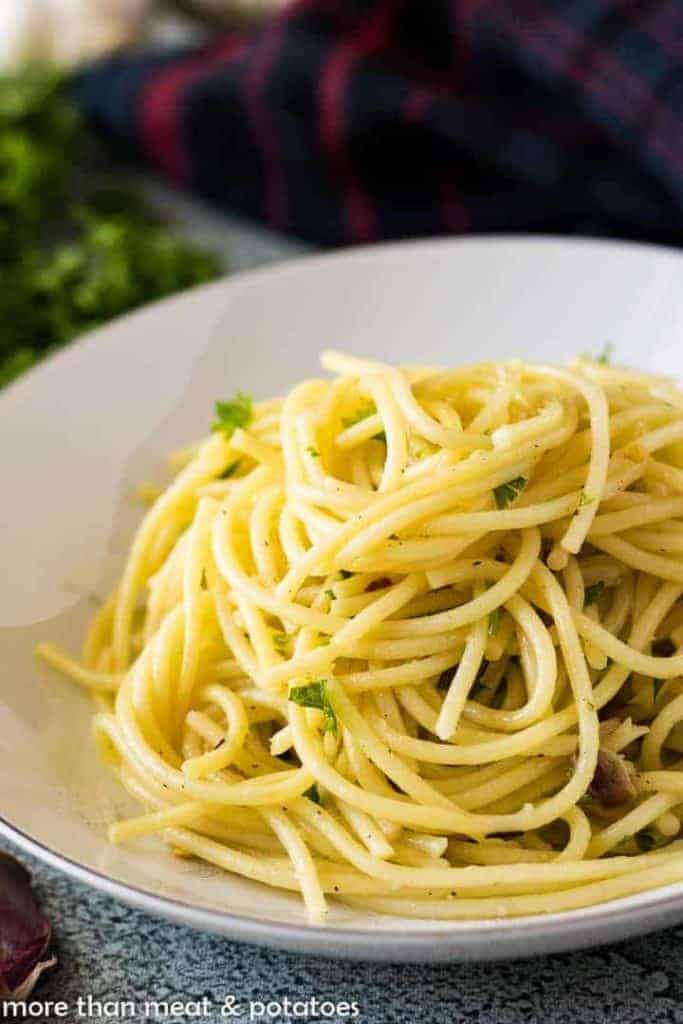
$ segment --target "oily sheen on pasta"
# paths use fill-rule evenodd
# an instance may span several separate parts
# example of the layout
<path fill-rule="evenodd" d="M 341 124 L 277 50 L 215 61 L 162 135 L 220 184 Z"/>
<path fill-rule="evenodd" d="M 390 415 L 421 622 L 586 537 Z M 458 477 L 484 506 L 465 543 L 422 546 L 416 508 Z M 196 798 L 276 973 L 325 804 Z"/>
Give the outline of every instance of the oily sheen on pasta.
<path fill-rule="evenodd" d="M 111 841 L 122 844 L 156 832 L 175 854 L 197 857 L 236 874 L 303 895 L 311 920 L 324 921 L 328 897 L 369 910 L 424 918 L 475 919 L 576 909 L 683 879 L 683 605 L 683 394 L 666 380 L 585 358 L 566 368 L 505 361 L 448 369 L 396 367 L 327 352 L 321 362 L 332 378 L 305 380 L 283 399 L 253 403 L 245 394 L 217 404 L 217 419 L 208 438 L 171 457 L 174 479 L 163 493 L 145 493 L 151 504 L 139 528 L 118 586 L 92 622 L 80 662 L 45 644 L 41 656 L 96 694 L 95 736 L 122 783 L 142 804 L 140 816 L 111 826 Z"/>

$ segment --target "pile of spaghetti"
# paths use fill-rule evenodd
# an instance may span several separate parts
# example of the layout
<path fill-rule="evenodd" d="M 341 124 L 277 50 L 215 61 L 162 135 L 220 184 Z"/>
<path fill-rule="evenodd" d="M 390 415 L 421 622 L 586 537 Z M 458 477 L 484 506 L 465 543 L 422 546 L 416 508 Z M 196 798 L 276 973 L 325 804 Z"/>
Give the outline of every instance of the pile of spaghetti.
<path fill-rule="evenodd" d="M 145 813 L 110 827 L 113 843 L 158 832 L 174 853 L 199 858 L 267 885 L 302 892 L 311 920 L 323 920 L 328 894 L 350 906 L 420 918 L 472 919 L 573 909 L 683 880 L 683 651 L 683 394 L 665 379 L 582 358 L 568 368 L 506 361 L 448 370 L 402 368 L 327 352 L 321 361 L 336 377 L 303 381 L 283 399 L 253 404 L 245 394 L 217 404 L 217 419 L 208 438 L 171 457 L 175 476 L 165 492 L 152 495 L 118 587 L 93 621 L 80 663 L 48 644 L 39 653 L 97 695 L 95 731 L 99 746 Z"/>

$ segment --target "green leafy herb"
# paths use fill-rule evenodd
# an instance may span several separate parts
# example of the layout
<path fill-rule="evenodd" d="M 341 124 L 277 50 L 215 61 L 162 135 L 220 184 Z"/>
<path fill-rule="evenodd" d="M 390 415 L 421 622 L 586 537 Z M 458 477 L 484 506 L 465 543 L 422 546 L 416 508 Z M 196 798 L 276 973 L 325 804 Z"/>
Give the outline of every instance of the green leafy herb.
<path fill-rule="evenodd" d="M 325 731 L 337 736 L 337 718 L 333 707 L 327 695 L 325 679 L 302 686 L 292 688 L 289 693 L 289 700 L 301 706 L 315 708 L 324 712 L 325 723 Z"/>
<path fill-rule="evenodd" d="M 605 365 L 607 365 L 611 362 L 613 355 L 614 347 L 613 343 L 606 343 L 601 352 L 595 355 L 589 352 L 582 353 L 582 358 Z"/>
<path fill-rule="evenodd" d="M 377 408 L 372 404 L 366 406 L 360 407 L 354 412 L 348 416 L 342 418 L 342 424 L 347 429 L 368 418 L 376 414 Z M 386 441 L 386 436 L 383 430 L 373 435 L 373 439 L 382 441 Z"/>
<path fill-rule="evenodd" d="M 314 782 L 305 792 L 304 790 L 303 796 L 307 798 L 319 806 L 321 804 L 321 800 L 319 792 L 316 784 Z"/>
<path fill-rule="evenodd" d="M 236 429 L 246 427 L 251 422 L 253 414 L 252 400 L 250 396 L 239 391 L 232 400 L 224 401 L 218 400 L 215 404 L 215 419 L 212 425 L 212 431 L 221 431 L 229 439 Z"/>
<path fill-rule="evenodd" d="M 645 853 L 663 846 L 668 842 L 668 837 L 663 836 L 650 829 L 644 829 L 637 833 L 634 838 L 639 851 Z"/>
<path fill-rule="evenodd" d="M 52 68 L 34 65 L 0 75 L 0 386 L 9 382 L 46 354 L 84 332 L 147 302 L 216 276 L 220 269 L 219 261 L 203 250 L 189 244 L 158 223 L 135 191 L 109 185 L 99 167 L 97 145 L 81 123 L 64 74 Z M 80 170 L 87 163 L 87 175 Z"/>
<path fill-rule="evenodd" d="M 603 581 L 599 580 L 585 588 L 584 607 L 586 607 L 598 601 L 604 589 L 605 585 Z"/>
<path fill-rule="evenodd" d="M 310 457 L 315 458 L 320 458 L 320 453 L 317 449 L 312 446 L 307 446 L 306 450 Z"/>
<path fill-rule="evenodd" d="M 488 636 L 495 636 L 498 630 L 500 622 L 501 612 L 500 606 L 489 613 L 488 624 Z"/>
<path fill-rule="evenodd" d="M 651 832 L 643 830 L 635 835 L 636 844 L 641 852 L 649 852 L 655 845 L 655 838 Z"/>
<path fill-rule="evenodd" d="M 332 589 L 329 589 L 325 590 L 325 596 L 326 596 L 331 600 L 335 600 L 335 594 L 333 590 Z"/>
<path fill-rule="evenodd" d="M 376 413 L 376 407 L 371 404 L 371 405 L 360 407 L 348 416 L 342 418 L 342 424 L 347 429 L 368 418 Z"/>
<path fill-rule="evenodd" d="M 499 509 L 503 509 L 513 502 L 524 489 L 527 483 L 526 478 L 520 476 L 513 479 L 494 488 L 494 493 L 496 504 Z"/>
<path fill-rule="evenodd" d="M 219 479 L 226 479 L 232 477 L 239 467 L 240 464 L 239 459 L 230 463 L 226 468 L 220 475 Z"/>
<path fill-rule="evenodd" d="M 34 365 L 37 359 L 36 353 L 30 348 L 23 347 L 17 349 L 5 357 L 0 359 L 0 387 L 4 386 Z"/>

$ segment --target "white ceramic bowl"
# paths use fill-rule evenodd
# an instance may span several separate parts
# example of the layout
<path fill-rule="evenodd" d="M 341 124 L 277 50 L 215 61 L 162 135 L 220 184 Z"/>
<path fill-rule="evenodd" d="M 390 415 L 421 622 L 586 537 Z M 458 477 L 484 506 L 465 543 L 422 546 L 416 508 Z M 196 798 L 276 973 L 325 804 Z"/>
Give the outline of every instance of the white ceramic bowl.
<path fill-rule="evenodd" d="M 95 595 L 104 595 L 115 577 L 140 510 L 130 499 L 135 482 L 160 475 L 162 453 L 205 432 L 215 399 L 242 389 L 263 397 L 285 391 L 300 378 L 318 373 L 318 350 L 331 346 L 396 362 L 461 363 L 494 356 L 556 361 L 612 343 L 619 361 L 683 377 L 683 257 L 652 247 L 561 240 L 492 238 L 385 246 L 305 259 L 224 280 L 121 319 L 47 361 L 0 395 L 1 530 L 0 619 L 0 831 L 52 865 L 133 905 L 232 937 L 295 950 L 372 959 L 425 960 L 495 958 L 564 950 L 644 932 L 683 919 L 683 884 L 571 913 L 510 920 L 460 923 L 416 922 L 335 908 L 326 929 L 306 925 L 299 899 L 173 856 L 154 841 L 116 849 L 106 842 L 105 824 L 130 809 L 129 800 L 95 758 L 90 732 L 91 704 L 83 692 L 37 664 L 31 652 L 37 640 L 53 639 L 76 651 Z"/>

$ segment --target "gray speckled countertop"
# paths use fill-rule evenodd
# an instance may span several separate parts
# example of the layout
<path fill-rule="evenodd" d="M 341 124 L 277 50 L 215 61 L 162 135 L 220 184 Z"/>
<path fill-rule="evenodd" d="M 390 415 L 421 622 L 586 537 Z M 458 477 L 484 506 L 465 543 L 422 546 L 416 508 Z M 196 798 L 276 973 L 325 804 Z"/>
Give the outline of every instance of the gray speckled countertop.
<path fill-rule="evenodd" d="M 66 1016 L 33 1016 L 38 1021 L 128 1020 L 137 1023 L 152 1019 L 137 1008 L 134 1015 L 114 1015 L 115 1007 L 93 1004 L 93 1013 L 77 1014 L 78 998 L 112 1003 L 179 1000 L 189 1006 L 187 1012 L 156 1018 L 170 1024 L 193 1020 L 249 1022 L 249 1001 L 320 1000 L 357 1002 L 359 1024 L 585 1024 L 655 1024 L 683 1020 L 683 926 L 611 947 L 576 954 L 499 964 L 458 964 L 443 966 L 395 965 L 328 960 L 260 949 L 204 934 L 145 915 L 70 880 L 38 862 L 20 855 L 33 871 L 36 890 L 54 924 L 54 948 L 59 966 L 44 977 L 33 995 L 40 1002 L 60 1000 L 70 1005 Z M 243 269 L 304 252 L 306 248 L 221 216 L 156 184 L 148 183 L 149 199 L 185 227 L 190 235 L 227 255 L 233 269 Z M 343 1019 L 306 1016 L 260 1016 L 259 1021 L 278 1022 Z M 233 995 L 242 1015 L 220 1014 L 226 996 Z M 205 998 L 213 1008 L 207 1014 L 189 1005 Z"/>
<path fill-rule="evenodd" d="M 129 1000 L 141 1006 L 147 1000 L 209 1001 L 214 1010 L 198 1018 L 187 1014 L 164 1017 L 167 1024 L 196 1020 L 219 1022 L 226 995 L 233 994 L 243 1013 L 233 1021 L 249 1022 L 249 1001 L 327 999 L 359 1003 L 358 1024 L 615 1024 L 654 1024 L 683 1021 L 683 926 L 639 939 L 580 953 L 499 964 L 387 965 L 321 959 L 266 950 L 197 932 L 137 912 L 21 855 L 33 870 L 36 891 L 54 922 L 58 967 L 45 976 L 33 995 L 40 1000 L 63 1000 L 75 1008 L 79 995 L 103 1002 Z M 306 1018 L 279 1016 L 259 1020 L 295 1021 Z M 98 1020 L 95 1014 L 80 1018 L 74 1013 L 65 1020 Z M 140 1012 L 126 1020 L 143 1021 L 148 1019 Z"/>

